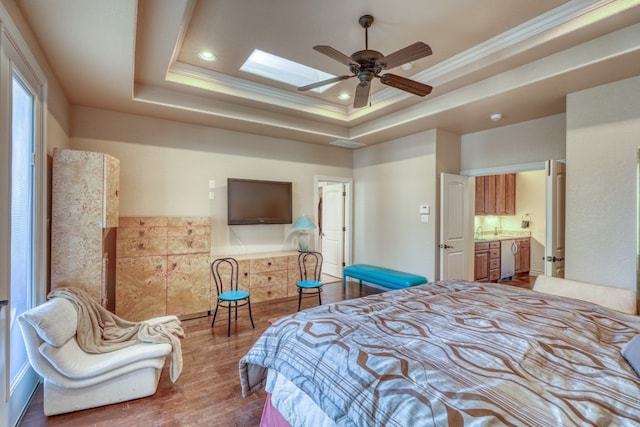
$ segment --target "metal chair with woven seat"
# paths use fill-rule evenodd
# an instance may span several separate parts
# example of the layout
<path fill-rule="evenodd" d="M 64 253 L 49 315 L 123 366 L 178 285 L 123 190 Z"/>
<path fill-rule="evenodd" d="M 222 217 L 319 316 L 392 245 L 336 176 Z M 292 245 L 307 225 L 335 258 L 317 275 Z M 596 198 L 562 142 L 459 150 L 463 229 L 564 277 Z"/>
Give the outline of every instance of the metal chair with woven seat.
<path fill-rule="evenodd" d="M 298 257 L 298 263 L 300 274 L 300 280 L 297 284 L 298 294 L 299 292 L 298 305 L 298 311 L 300 311 L 302 298 L 302 294 L 316 294 L 317 292 L 319 305 L 322 305 L 321 297 L 322 287 L 321 277 L 323 258 L 320 252 L 309 251 L 300 253 Z"/>
<path fill-rule="evenodd" d="M 239 307 L 247 304 L 252 328 L 255 328 L 252 317 L 250 301 L 250 292 L 238 288 L 239 280 L 238 281 L 239 269 L 237 260 L 231 257 L 215 259 L 211 266 L 212 273 L 216 287 L 217 293 L 217 302 L 211 326 L 213 328 L 218 310 L 220 307 L 228 309 L 228 337 L 230 336 L 231 316 L 232 309 L 235 308 L 235 318 L 237 326 L 238 312 Z M 227 285 L 225 291 L 225 283 Z"/>

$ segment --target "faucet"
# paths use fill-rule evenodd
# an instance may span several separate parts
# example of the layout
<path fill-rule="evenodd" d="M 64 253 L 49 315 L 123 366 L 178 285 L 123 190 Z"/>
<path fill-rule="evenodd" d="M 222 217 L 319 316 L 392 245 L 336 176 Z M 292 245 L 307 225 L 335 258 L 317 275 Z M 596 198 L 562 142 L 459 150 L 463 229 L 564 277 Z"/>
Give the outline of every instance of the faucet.
<path fill-rule="evenodd" d="M 482 226 L 478 226 L 475 231 L 476 238 L 482 238 L 482 234 L 483 228 Z"/>

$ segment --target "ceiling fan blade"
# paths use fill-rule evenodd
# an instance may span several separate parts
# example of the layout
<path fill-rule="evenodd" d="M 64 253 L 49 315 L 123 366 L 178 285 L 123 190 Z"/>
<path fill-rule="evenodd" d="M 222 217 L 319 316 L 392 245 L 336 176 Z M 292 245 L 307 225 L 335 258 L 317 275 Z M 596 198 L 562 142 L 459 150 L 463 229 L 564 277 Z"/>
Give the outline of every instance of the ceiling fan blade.
<path fill-rule="evenodd" d="M 305 91 L 316 88 L 324 86 L 330 84 L 345 80 L 349 78 L 354 77 L 354 75 L 342 75 L 344 76 L 340 76 L 321 81 L 306 85 L 298 88 L 299 91 Z"/>
<path fill-rule="evenodd" d="M 339 62 L 348 66 L 354 65 L 359 67 L 359 64 L 353 60 L 348 56 L 329 46 L 325 45 L 315 45 L 313 49 Z"/>
<path fill-rule="evenodd" d="M 376 61 L 377 64 L 381 65 L 383 69 L 391 69 L 397 66 L 431 55 L 432 53 L 431 47 L 423 42 L 417 42 L 404 48 L 381 58 Z"/>
<path fill-rule="evenodd" d="M 369 95 L 371 84 L 369 81 L 365 81 L 358 84 L 356 88 L 353 107 L 356 108 L 360 108 L 366 106 L 369 99 Z"/>
<path fill-rule="evenodd" d="M 429 94 L 432 90 L 432 86 L 427 85 L 404 77 L 392 74 L 386 74 L 379 77 L 381 82 L 386 85 L 420 96 L 424 96 Z"/>

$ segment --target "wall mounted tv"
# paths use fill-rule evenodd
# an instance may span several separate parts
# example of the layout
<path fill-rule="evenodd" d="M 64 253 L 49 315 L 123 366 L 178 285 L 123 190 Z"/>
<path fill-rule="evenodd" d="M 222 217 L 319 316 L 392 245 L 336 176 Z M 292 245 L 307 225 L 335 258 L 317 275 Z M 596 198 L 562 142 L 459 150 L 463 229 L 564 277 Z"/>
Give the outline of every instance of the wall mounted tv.
<path fill-rule="evenodd" d="M 227 178 L 228 225 L 276 224 L 292 224 L 292 182 L 286 182 L 255 180 L 232 178 Z"/>

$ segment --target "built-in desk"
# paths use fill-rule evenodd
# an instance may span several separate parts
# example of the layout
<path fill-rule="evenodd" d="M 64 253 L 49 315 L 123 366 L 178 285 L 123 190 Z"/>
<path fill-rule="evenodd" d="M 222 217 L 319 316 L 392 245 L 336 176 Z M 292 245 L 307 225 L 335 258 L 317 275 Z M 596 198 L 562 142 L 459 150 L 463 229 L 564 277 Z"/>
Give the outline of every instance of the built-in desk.
<path fill-rule="evenodd" d="M 282 252 L 272 252 L 236 255 L 214 255 L 211 261 L 217 258 L 232 257 L 239 261 L 239 289 L 248 290 L 251 294 L 251 302 L 255 303 L 263 301 L 280 299 L 290 297 L 297 296 L 297 283 L 300 279 L 297 261 L 298 251 L 286 251 Z M 215 286 L 212 286 L 212 307 L 215 303 L 216 297 Z"/>

